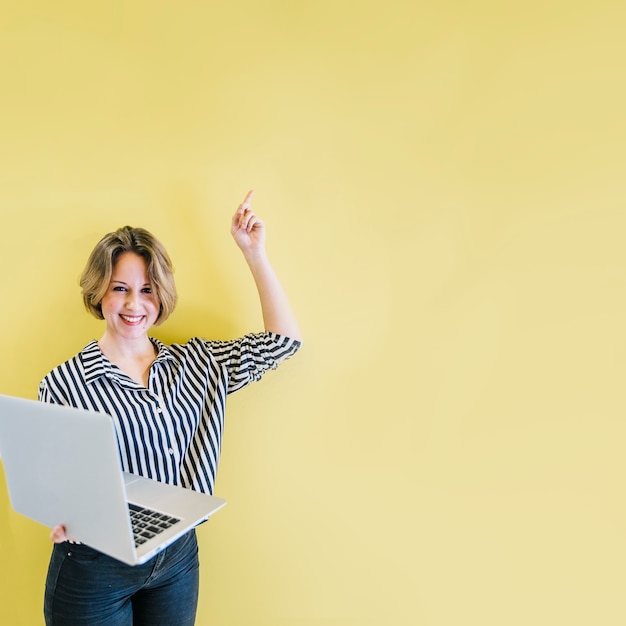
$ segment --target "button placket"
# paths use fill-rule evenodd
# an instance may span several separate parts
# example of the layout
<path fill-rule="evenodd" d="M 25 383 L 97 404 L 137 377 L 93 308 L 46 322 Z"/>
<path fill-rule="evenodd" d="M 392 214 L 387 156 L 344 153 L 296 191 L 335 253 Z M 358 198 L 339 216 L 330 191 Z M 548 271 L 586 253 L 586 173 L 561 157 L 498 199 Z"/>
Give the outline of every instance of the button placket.
<path fill-rule="evenodd" d="M 175 429 L 170 417 L 166 415 L 166 404 L 164 399 L 159 392 L 153 392 L 156 406 L 156 412 L 162 419 L 168 435 L 170 442 L 175 442 Z M 178 475 L 178 472 L 176 458 L 176 451 L 172 446 L 168 446 L 167 450 L 166 450 L 171 460 L 172 465 L 172 469 L 175 475 Z"/>

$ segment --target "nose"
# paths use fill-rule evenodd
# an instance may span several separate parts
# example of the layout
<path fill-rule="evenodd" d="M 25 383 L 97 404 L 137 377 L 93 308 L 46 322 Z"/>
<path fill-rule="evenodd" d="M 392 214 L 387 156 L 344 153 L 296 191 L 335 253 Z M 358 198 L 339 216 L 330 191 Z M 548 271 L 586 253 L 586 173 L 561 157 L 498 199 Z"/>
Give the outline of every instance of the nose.
<path fill-rule="evenodd" d="M 133 310 L 137 309 L 139 304 L 139 300 L 138 296 L 134 290 L 129 290 L 126 294 L 125 305 L 128 309 Z"/>

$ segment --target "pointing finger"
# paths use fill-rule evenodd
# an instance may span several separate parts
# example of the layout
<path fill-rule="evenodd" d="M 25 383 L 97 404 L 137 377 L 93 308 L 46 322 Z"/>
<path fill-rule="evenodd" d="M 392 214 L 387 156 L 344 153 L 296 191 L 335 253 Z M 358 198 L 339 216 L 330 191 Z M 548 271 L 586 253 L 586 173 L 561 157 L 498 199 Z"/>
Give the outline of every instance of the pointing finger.
<path fill-rule="evenodd" d="M 239 207 L 244 210 L 248 208 L 249 208 L 250 203 L 254 194 L 254 190 L 250 190 L 247 194 L 242 203 Z"/>

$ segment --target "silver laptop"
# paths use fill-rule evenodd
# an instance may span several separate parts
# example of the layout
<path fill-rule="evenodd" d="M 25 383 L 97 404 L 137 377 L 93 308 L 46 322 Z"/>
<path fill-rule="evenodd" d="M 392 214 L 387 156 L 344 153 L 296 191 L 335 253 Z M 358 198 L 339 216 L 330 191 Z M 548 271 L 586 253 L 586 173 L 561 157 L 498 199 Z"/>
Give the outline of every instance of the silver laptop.
<path fill-rule="evenodd" d="M 179 487 L 168 485 L 122 471 L 113 421 L 110 415 L 7 396 L 0 394 L 0 454 L 4 467 L 11 504 L 16 511 L 50 528 L 60 524 L 65 525 L 68 536 L 130 565 L 144 563 L 193 527 L 204 521 L 226 504 L 225 500 Z"/>

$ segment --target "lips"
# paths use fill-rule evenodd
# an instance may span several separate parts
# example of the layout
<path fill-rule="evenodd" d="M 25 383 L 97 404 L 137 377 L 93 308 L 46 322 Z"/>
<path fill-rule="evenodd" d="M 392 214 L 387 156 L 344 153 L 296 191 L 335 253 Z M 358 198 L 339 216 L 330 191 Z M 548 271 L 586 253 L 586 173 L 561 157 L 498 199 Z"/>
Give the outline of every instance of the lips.
<path fill-rule="evenodd" d="M 120 315 L 121 319 L 127 324 L 132 325 L 136 325 L 140 323 L 144 318 L 144 316 L 129 316 L 121 314 Z"/>

